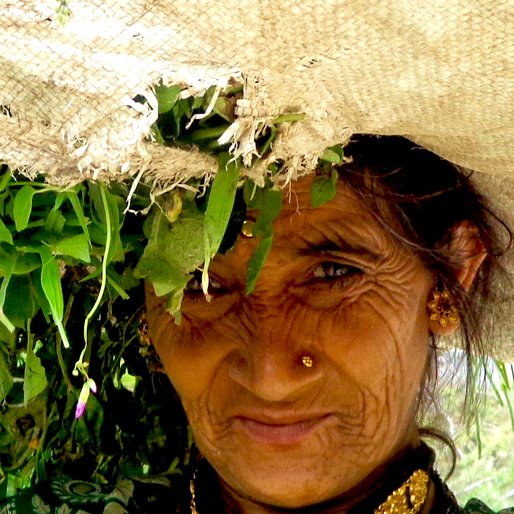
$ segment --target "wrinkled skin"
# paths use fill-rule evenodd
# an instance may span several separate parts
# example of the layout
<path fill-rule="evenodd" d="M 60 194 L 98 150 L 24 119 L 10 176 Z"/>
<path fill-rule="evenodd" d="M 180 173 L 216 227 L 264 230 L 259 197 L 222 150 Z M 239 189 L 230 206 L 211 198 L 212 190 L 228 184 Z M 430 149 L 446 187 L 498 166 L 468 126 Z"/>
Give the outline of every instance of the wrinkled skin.
<path fill-rule="evenodd" d="M 349 190 L 340 184 L 335 198 L 318 209 L 310 208 L 311 177 L 294 183 L 291 194 L 285 194 L 283 210 L 274 225 L 274 244 L 252 295 L 244 296 L 247 263 L 257 241 L 241 237 L 231 252 L 217 256 L 210 270 L 213 299 L 208 303 L 199 290 L 199 284 L 193 281 L 185 298 L 180 326 L 165 312 L 162 300 L 155 297 L 147 285 L 147 316 L 151 336 L 165 368 L 182 401 L 200 451 L 214 467 L 229 495 L 247 513 L 273 510 L 258 505 L 297 507 L 324 501 L 354 490 L 403 448 L 417 443 L 415 416 L 418 395 L 427 365 L 429 323 L 426 304 L 434 279 L 415 256 L 395 244 L 376 219 Z M 300 362 L 303 355 L 311 355 L 315 364 L 309 369 Z"/>

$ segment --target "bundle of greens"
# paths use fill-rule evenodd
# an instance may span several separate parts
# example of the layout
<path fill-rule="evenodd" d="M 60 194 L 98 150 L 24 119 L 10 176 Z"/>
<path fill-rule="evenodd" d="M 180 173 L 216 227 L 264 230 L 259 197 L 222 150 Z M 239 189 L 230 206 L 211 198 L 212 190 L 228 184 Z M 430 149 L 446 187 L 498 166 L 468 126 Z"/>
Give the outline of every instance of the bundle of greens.
<path fill-rule="evenodd" d="M 140 317 L 143 309 L 142 279 L 151 281 L 157 293 L 168 297 L 168 309 L 180 322 L 180 306 L 184 289 L 194 271 L 201 270 L 205 295 L 207 291 L 209 263 L 218 251 L 225 252 L 234 244 L 249 207 L 260 212 L 253 230 L 259 244 L 248 266 L 247 291 L 250 295 L 273 240 L 272 223 L 281 209 L 281 193 L 272 179 L 280 174 L 281 162 L 271 164 L 264 188 L 241 178 L 241 163 L 228 153 L 229 143 L 220 138 L 233 123 L 235 103 L 242 89 L 208 90 L 202 98 L 180 98 L 180 87 L 156 87 L 160 115 L 151 135 L 157 143 L 187 148 L 194 146 L 218 157 L 219 169 L 211 184 L 197 179 L 162 195 L 143 183 L 103 183 L 85 182 L 63 191 L 40 180 L 32 182 L 2 166 L 0 177 L 0 499 L 35 481 L 60 473 L 105 482 L 115 482 L 119 477 L 180 472 L 188 462 L 191 443 L 181 407 L 151 348 Z M 332 167 L 344 159 L 341 146 L 328 149 L 320 159 L 320 173 L 312 188 L 312 204 L 320 205 L 334 196 L 337 176 Z M 302 114 L 289 114 L 273 120 L 258 131 L 255 160 L 266 156 L 282 124 L 301 120 Z"/>

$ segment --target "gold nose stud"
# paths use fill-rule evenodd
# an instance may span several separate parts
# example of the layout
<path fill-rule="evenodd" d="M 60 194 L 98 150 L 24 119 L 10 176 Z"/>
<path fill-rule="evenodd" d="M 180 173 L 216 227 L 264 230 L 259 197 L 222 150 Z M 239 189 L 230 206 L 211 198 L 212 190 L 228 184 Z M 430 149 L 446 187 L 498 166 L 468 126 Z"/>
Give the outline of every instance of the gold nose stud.
<path fill-rule="evenodd" d="M 312 368 L 313 366 L 313 361 L 312 357 L 308 355 L 304 355 L 301 359 L 303 365 L 308 368 Z"/>

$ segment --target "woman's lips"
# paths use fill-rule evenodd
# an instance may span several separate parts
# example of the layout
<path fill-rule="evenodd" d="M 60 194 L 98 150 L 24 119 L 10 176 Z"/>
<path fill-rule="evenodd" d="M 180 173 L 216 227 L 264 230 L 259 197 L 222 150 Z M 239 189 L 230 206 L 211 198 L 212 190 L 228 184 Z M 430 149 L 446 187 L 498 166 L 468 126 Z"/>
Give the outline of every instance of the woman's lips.
<path fill-rule="evenodd" d="M 281 422 L 281 420 L 265 421 L 253 418 L 242 416 L 236 416 L 233 421 L 235 429 L 241 431 L 251 438 L 261 443 L 273 445 L 288 445 L 297 444 L 301 442 L 311 434 L 322 426 L 326 424 L 330 416 L 328 415 L 322 415 L 298 420 L 290 422 Z"/>

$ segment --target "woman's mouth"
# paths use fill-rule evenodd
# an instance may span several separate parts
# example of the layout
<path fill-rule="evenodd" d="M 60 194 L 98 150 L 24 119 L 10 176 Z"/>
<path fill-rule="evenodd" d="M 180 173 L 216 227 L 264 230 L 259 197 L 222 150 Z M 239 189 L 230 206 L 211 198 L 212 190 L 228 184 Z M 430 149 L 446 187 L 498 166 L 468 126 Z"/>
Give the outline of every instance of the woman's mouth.
<path fill-rule="evenodd" d="M 322 415 L 293 421 L 271 420 L 264 420 L 241 416 L 236 416 L 233 421 L 233 425 L 235 429 L 242 432 L 250 438 L 262 443 L 273 445 L 291 445 L 300 443 L 315 431 L 328 422 L 330 415 Z"/>

